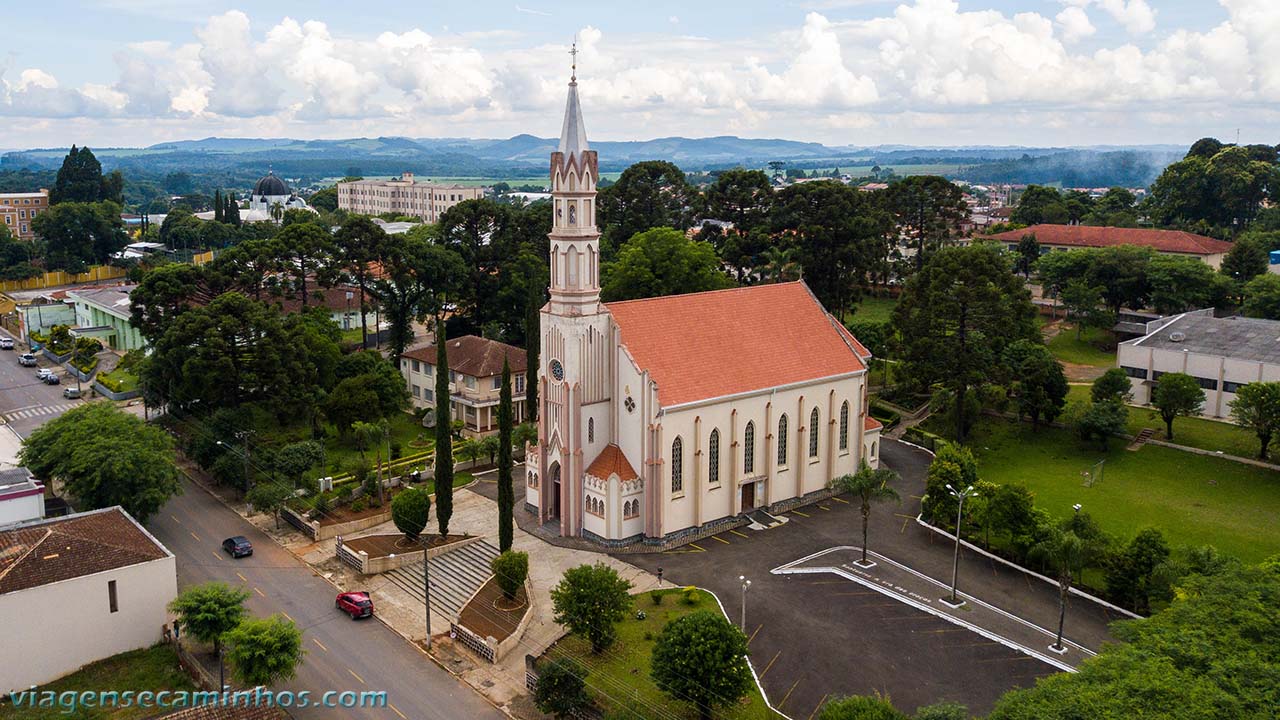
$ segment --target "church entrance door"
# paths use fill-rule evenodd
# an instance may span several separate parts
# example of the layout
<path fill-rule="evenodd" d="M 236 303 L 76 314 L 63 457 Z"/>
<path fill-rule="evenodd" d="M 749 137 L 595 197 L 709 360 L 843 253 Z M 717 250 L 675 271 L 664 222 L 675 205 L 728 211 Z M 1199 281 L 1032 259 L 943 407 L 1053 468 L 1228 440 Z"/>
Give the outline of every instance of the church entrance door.
<path fill-rule="evenodd" d="M 561 515 L 561 467 L 558 463 L 554 463 L 551 467 L 551 489 L 550 507 L 552 511 L 550 515 L 550 519 L 559 519 Z"/>
<path fill-rule="evenodd" d="M 747 512 L 755 508 L 755 482 L 743 484 L 741 489 L 742 495 L 742 512 Z"/>

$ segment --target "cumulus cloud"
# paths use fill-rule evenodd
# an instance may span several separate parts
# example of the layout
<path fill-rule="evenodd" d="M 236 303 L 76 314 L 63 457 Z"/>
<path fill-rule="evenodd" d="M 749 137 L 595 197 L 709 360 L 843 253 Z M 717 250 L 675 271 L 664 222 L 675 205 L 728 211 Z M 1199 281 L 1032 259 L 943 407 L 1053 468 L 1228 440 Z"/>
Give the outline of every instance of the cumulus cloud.
<path fill-rule="evenodd" d="M 1142 34 L 1150 32 L 1155 28 L 1155 12 L 1145 0 L 1097 0 L 1097 4 L 1101 8 L 1127 29 L 1131 34 Z"/>
<path fill-rule="evenodd" d="M 1094 34 L 1096 29 L 1091 22 L 1087 13 L 1081 6 L 1068 6 L 1055 17 L 1056 24 L 1061 28 L 1064 41 L 1071 43 Z"/>

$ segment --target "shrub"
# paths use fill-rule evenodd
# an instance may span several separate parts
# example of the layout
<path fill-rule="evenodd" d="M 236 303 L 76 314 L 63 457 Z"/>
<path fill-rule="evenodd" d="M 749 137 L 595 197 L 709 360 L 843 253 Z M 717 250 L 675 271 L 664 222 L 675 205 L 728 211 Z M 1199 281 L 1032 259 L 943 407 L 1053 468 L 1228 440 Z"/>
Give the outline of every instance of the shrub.
<path fill-rule="evenodd" d="M 528 553 L 508 550 L 502 553 L 491 561 L 491 569 L 495 576 L 497 583 L 502 590 L 504 597 L 509 600 L 513 600 L 519 590 L 523 586 L 528 574 Z"/>
<path fill-rule="evenodd" d="M 654 605 L 661 605 L 663 600 L 664 595 L 661 591 L 657 590 L 652 590 L 650 594 L 651 599 Z"/>
<path fill-rule="evenodd" d="M 575 661 L 566 658 L 551 661 L 541 667 L 534 693 L 534 701 L 538 709 L 559 719 L 575 717 L 589 705 L 590 701 L 585 689 L 584 677 L 587 671 Z"/>
<path fill-rule="evenodd" d="M 698 589 L 693 586 L 688 586 L 682 589 L 682 601 L 687 605 L 696 605 L 698 601 Z"/>
<path fill-rule="evenodd" d="M 351 503 L 350 508 L 351 512 L 358 513 L 363 512 L 366 508 L 365 500 L 362 498 L 358 499 Z"/>
<path fill-rule="evenodd" d="M 417 541 L 428 523 L 431 504 L 430 496 L 425 490 L 417 488 L 407 488 L 396 494 L 391 503 L 393 521 L 398 529 L 411 541 Z"/>
<path fill-rule="evenodd" d="M 402 456 L 402 446 L 400 442 L 392 440 L 390 444 L 390 460 L 399 460 Z"/>
<path fill-rule="evenodd" d="M 320 494 L 314 501 L 310 515 L 310 519 L 314 520 L 318 520 L 325 516 L 329 511 L 330 507 L 330 502 L 329 497 L 325 494 Z"/>

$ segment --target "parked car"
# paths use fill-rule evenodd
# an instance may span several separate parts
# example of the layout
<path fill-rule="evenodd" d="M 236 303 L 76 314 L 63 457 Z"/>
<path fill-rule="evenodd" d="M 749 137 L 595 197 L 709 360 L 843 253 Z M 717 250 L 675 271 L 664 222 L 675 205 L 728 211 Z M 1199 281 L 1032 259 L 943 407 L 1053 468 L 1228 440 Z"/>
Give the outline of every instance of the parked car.
<path fill-rule="evenodd" d="M 11 338 L 3 335 L 0 339 L 0 350 L 14 350 L 14 340 Z"/>
<path fill-rule="evenodd" d="M 60 384 L 60 377 L 52 373 L 49 373 L 41 378 L 44 383 L 50 385 Z"/>
<path fill-rule="evenodd" d="M 342 593 L 337 596 L 335 604 L 336 608 L 348 614 L 353 620 L 363 617 L 371 617 L 373 613 L 373 603 L 367 591 L 352 591 Z"/>
<path fill-rule="evenodd" d="M 24 353 L 18 357 L 19 364 L 23 366 L 33 367 L 37 365 L 37 359 L 32 353 Z"/>
<path fill-rule="evenodd" d="M 69 399 L 80 399 L 83 394 L 81 389 L 68 387 L 64 389 L 63 394 L 64 398 Z"/>
<path fill-rule="evenodd" d="M 37 378 L 42 380 L 54 374 L 51 368 L 39 368 L 36 373 Z"/>
<path fill-rule="evenodd" d="M 253 549 L 249 540 L 243 536 L 236 536 L 225 539 L 222 544 L 223 550 L 229 553 L 233 558 L 237 558 L 249 556 L 253 555 Z"/>

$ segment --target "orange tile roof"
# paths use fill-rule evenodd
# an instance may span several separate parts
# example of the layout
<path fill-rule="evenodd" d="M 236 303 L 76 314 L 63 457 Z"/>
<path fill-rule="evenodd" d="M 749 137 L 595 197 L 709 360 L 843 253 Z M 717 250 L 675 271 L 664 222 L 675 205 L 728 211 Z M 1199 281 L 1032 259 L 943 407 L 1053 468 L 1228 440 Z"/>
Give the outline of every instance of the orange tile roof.
<path fill-rule="evenodd" d="M 798 383 L 865 370 L 860 354 L 866 352 L 825 310 L 802 281 L 610 303 L 606 305 L 621 330 L 621 341 L 641 368 L 648 371 L 657 384 L 660 403 L 667 406 Z"/>
<path fill-rule="evenodd" d="M 864 431 L 869 431 L 881 429 L 884 425 L 875 418 L 869 415 L 864 418 Z"/>
<path fill-rule="evenodd" d="M 513 375 L 525 372 L 527 368 L 527 354 L 525 350 L 493 340 L 471 335 L 455 338 L 448 338 L 447 357 L 449 369 L 461 374 L 480 378 L 501 376 L 504 357 Z M 437 363 L 437 350 L 435 344 L 404 352 L 401 357 L 418 360 L 433 366 Z"/>
<path fill-rule="evenodd" d="M 1232 243 L 1183 231 L 1142 228 L 1127 228 L 1048 224 L 1040 224 L 992 235 L 988 238 L 1003 242 L 1017 242 L 1027 234 L 1034 234 L 1041 245 L 1080 247 L 1106 247 L 1120 245 L 1133 245 L 1149 247 L 1159 252 L 1198 255 L 1222 254 L 1231 249 Z"/>
<path fill-rule="evenodd" d="M 60 581 L 156 560 L 168 556 L 167 550 L 147 534 L 119 506 L 106 509 L 58 518 L 19 524 L 0 532 L 0 594 L 19 591 Z"/>
<path fill-rule="evenodd" d="M 612 443 L 606 446 L 586 470 L 587 474 L 602 480 L 607 479 L 613 474 L 617 474 L 621 481 L 627 481 L 637 479 L 638 475 L 631 465 L 618 445 Z"/>

